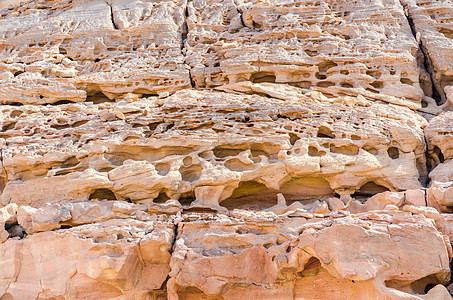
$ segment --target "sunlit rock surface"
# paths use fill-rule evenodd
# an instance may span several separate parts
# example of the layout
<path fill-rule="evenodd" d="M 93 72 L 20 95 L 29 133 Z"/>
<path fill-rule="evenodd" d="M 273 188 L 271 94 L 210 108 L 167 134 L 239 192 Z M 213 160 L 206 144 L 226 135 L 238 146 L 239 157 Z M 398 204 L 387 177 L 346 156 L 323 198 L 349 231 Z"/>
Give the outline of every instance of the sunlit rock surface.
<path fill-rule="evenodd" d="M 355 0 L 258 1 L 250 0 L 185 0 L 163 1 L 36 0 L 24 2 L 10 0 L 0 2 L 0 299 L 445 299 L 450 299 L 453 228 L 453 101 L 452 3 L 448 0 Z"/>

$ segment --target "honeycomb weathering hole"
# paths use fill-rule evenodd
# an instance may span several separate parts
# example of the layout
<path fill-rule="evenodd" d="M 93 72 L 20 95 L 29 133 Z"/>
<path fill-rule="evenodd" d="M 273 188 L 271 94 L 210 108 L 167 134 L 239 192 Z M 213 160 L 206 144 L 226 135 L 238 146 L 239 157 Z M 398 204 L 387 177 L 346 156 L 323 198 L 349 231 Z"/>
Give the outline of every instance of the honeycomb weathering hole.
<path fill-rule="evenodd" d="M 160 192 L 158 196 L 158 197 L 153 200 L 154 203 L 158 203 L 160 204 L 164 203 L 168 200 L 170 199 L 165 192 Z"/>
<path fill-rule="evenodd" d="M 335 138 L 334 134 L 332 132 L 328 127 L 322 126 L 318 129 L 317 137 L 322 138 Z"/>
<path fill-rule="evenodd" d="M 388 148 L 387 152 L 390 158 L 395 159 L 399 158 L 399 152 L 398 148 L 394 147 L 389 147 L 391 148 Z"/>
<path fill-rule="evenodd" d="M 90 194 L 89 198 L 90 200 L 94 199 L 105 200 L 117 200 L 117 199 L 114 193 L 110 189 L 102 188 L 100 189 L 96 189 Z"/>
<path fill-rule="evenodd" d="M 250 81 L 254 83 L 266 83 L 264 82 L 270 83 L 274 83 L 276 82 L 276 78 L 274 74 L 270 72 L 257 72 L 259 73 L 255 73 L 250 77 Z"/>
<path fill-rule="evenodd" d="M 325 197 L 329 197 L 334 195 L 334 191 L 326 180 L 320 177 L 306 177 L 304 178 L 294 178 L 282 185 L 279 190 L 268 189 L 264 184 L 253 181 L 242 182 L 229 198 L 221 202 L 220 204 L 230 210 L 235 209 L 247 209 L 257 211 L 265 209 L 277 205 L 277 194 L 282 192 L 288 204 L 297 201 L 303 201 L 319 199 Z"/>
<path fill-rule="evenodd" d="M 221 202 L 221 205 L 225 207 L 230 210 L 237 209 L 247 209 L 257 211 L 272 207 L 277 204 L 277 191 L 267 188 L 264 184 L 253 181 L 248 181 L 240 184 L 236 190 L 235 189 L 231 197 Z"/>
<path fill-rule="evenodd" d="M 388 188 L 378 184 L 373 181 L 370 181 L 361 186 L 352 196 L 354 198 L 369 197 L 382 192 L 391 191 Z"/>

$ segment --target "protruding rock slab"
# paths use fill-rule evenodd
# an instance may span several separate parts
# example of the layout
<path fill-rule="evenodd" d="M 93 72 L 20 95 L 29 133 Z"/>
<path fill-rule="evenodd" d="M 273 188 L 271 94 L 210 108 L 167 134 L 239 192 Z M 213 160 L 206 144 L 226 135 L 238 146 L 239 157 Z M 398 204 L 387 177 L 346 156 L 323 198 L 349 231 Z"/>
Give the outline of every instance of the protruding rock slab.
<path fill-rule="evenodd" d="M 101 223 L 86 225 L 70 229 L 39 233 L 22 240 L 16 240 L 12 239 L 0 245 L 0 295 L 11 295 L 16 299 L 58 298 L 73 299 L 109 299 L 117 297 L 127 297 L 137 299 L 144 299 L 155 290 L 160 290 L 168 275 L 169 271 L 170 252 L 174 237 L 174 224 L 158 222 L 144 222 L 128 219 L 130 220 L 111 220 Z"/>
<path fill-rule="evenodd" d="M 227 219 L 212 221 L 199 221 L 181 224 L 170 264 L 172 271 L 167 285 L 170 298 L 191 293 L 201 296 L 220 296 L 226 299 L 234 299 L 240 295 L 245 298 L 259 298 L 270 299 L 277 296 L 288 299 L 303 297 L 307 299 L 319 299 L 327 296 L 337 298 L 360 299 L 365 296 L 371 299 L 421 299 L 425 293 L 424 289 L 427 284 L 445 284 L 449 279 L 449 251 L 450 247 L 430 219 L 401 212 L 377 211 L 340 218 L 324 220 L 314 219 L 310 221 L 297 218 L 281 221 L 247 218 L 242 221 Z M 440 287 L 444 295 L 449 295 L 444 287 Z M 328 295 L 325 286 L 331 287 Z M 310 288 L 313 284 L 321 288 Z"/>

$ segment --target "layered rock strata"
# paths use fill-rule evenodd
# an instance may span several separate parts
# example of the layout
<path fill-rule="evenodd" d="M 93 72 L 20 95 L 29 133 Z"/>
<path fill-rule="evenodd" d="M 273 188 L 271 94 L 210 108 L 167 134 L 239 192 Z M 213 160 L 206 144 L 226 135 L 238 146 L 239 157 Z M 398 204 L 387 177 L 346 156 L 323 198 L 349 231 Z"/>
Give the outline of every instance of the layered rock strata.
<path fill-rule="evenodd" d="M 0 11 L 0 299 L 434 299 L 450 299 L 453 230 L 453 132 L 452 97 L 451 1 L 384 0 L 330 1 L 187 0 L 163 1 L 35 0 L 12 5 Z"/>

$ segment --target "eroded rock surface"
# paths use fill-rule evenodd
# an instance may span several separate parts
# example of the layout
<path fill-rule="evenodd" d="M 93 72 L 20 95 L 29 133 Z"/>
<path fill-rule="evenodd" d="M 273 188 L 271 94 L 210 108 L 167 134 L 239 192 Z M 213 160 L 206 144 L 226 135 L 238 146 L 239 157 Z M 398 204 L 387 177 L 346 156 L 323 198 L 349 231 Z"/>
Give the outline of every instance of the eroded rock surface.
<path fill-rule="evenodd" d="M 228 299 L 234 299 L 239 297 L 273 299 L 277 297 L 284 299 L 327 299 L 331 298 L 358 299 L 429 299 L 430 293 L 422 297 L 413 297 L 411 293 L 424 293 L 425 281 L 444 283 L 449 281 L 449 261 L 447 248 L 451 249 L 429 219 L 399 212 L 376 212 L 336 219 L 307 221 L 297 218 L 282 221 L 249 218 L 242 221 L 225 219 L 220 221 L 198 221 L 181 226 L 170 264 L 172 269 L 168 283 L 168 293 L 172 296 L 190 294 L 194 297 L 213 296 L 222 296 Z M 444 287 L 444 300 L 450 297 Z M 420 267 L 426 263 L 430 268 Z"/>
<path fill-rule="evenodd" d="M 364 196 L 387 190 L 396 191 L 420 188 L 419 177 L 426 174 L 424 158 L 425 145 L 421 128 L 426 124 L 425 120 L 407 108 L 371 102 L 361 97 L 352 97 L 329 99 L 316 92 L 304 94 L 291 87 L 284 88 L 273 84 L 262 84 L 263 91 L 281 98 L 229 94 L 222 92 L 206 92 L 190 91 L 178 92 L 159 105 L 159 99 L 151 98 L 131 103 L 103 104 L 88 106 L 81 104 L 66 104 L 35 111 L 35 107 L 4 107 L 1 112 L 4 118 L 5 129 L 2 135 L 9 142 L 4 154 L 4 167 L 8 177 L 1 198 L 3 204 L 14 203 L 39 207 L 43 204 L 95 198 L 129 200 L 140 203 L 173 199 L 195 198 L 197 203 L 215 208 L 225 200 L 227 208 L 237 208 L 244 203 L 251 206 L 250 199 L 260 197 L 258 205 L 273 204 L 279 191 L 289 201 L 337 195 L 348 196 L 357 191 Z M 40 167 L 32 170 L 23 161 L 32 161 Z"/>
<path fill-rule="evenodd" d="M 51 298 L 80 299 L 109 299 L 121 296 L 144 299 L 155 290 L 160 290 L 167 277 L 169 270 L 170 253 L 174 236 L 174 225 L 164 222 L 143 222 L 130 219 L 126 220 L 112 220 L 65 230 L 52 231 L 40 233 L 21 240 L 12 239 L 0 245 L 1 265 L 0 293 L 5 297 L 24 299 L 38 298 L 42 299 Z"/>
<path fill-rule="evenodd" d="M 432 75 L 432 83 L 434 90 L 426 90 L 427 96 L 435 96 L 440 97 L 439 101 L 446 104 L 450 108 L 453 104 L 453 100 L 451 88 L 453 84 L 453 14 L 453 6 L 450 0 L 400 0 L 404 5 L 405 9 L 417 38 L 417 42 L 421 43 L 421 50 L 425 53 L 426 59 L 427 69 Z"/>
<path fill-rule="evenodd" d="M 189 72 L 183 63 L 184 59 L 180 48 L 185 30 L 184 24 L 185 1 L 170 2 L 166 1 L 143 2 L 115 1 L 111 3 L 104 1 L 41 1 L 32 1 L 10 10 L 2 10 L 0 22 L 0 62 L 1 86 L 0 91 L 1 103 L 43 104 L 64 101 L 86 101 L 101 102 L 120 97 L 128 93 L 143 94 L 167 94 L 190 86 Z"/>
<path fill-rule="evenodd" d="M 449 111 L 453 106 L 452 2 L 448 0 L 433 1 L 405 0 L 304 0 L 300 1 L 220 0 L 129 1 L 125 0 L 36 0 L 19 3 L 13 0 L 0 3 L 0 299 L 452 299 L 451 267 L 453 232 L 453 116 Z"/>
<path fill-rule="evenodd" d="M 304 88 L 312 88 L 332 94 L 362 95 L 388 102 L 401 104 L 414 108 L 418 108 L 424 96 L 419 84 L 419 71 L 416 58 L 417 47 L 399 1 L 393 1 L 258 1 L 248 0 L 244 1 L 218 0 L 207 3 L 203 1 L 189 1 L 188 6 L 188 15 L 187 22 L 189 30 L 187 41 L 186 61 L 192 68 L 192 77 L 197 87 L 214 87 L 227 84 L 237 91 L 236 83 L 244 81 L 286 83 Z"/>

